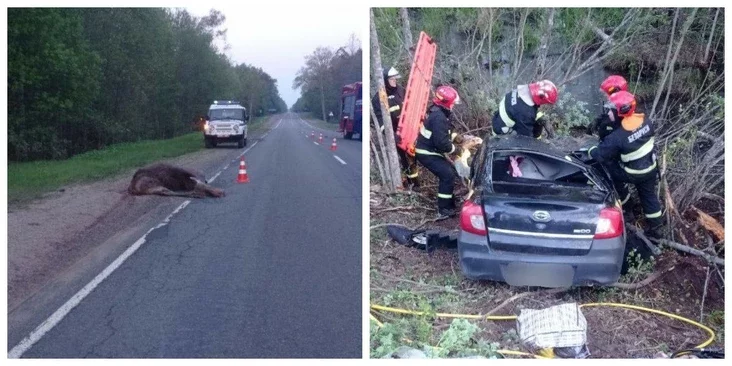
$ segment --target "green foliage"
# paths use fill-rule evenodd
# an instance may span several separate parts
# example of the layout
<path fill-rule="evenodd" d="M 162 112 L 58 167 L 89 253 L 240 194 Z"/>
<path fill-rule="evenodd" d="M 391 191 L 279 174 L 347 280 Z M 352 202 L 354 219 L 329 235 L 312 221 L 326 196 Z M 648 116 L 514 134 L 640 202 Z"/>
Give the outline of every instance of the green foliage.
<path fill-rule="evenodd" d="M 655 259 L 653 256 L 648 260 L 644 260 L 638 252 L 633 248 L 628 255 L 627 259 L 628 261 L 628 272 L 622 277 L 621 282 L 628 283 L 633 283 L 643 279 L 651 273 L 655 265 Z"/>
<path fill-rule="evenodd" d="M 31 199 L 44 192 L 55 190 L 65 185 L 103 178 L 126 170 L 142 166 L 158 160 L 177 156 L 203 149 L 200 133 L 190 133 L 168 140 L 154 140 L 111 145 L 104 149 L 83 153 L 63 161 L 42 160 L 30 162 L 15 163 L 11 162 L 8 166 L 8 201 L 13 202 L 20 202 Z"/>
<path fill-rule="evenodd" d="M 408 319 L 401 319 L 393 323 L 384 323 L 384 327 L 378 327 L 372 324 L 370 333 L 371 347 L 370 358 L 382 358 L 394 352 L 399 346 L 403 345 L 407 332 L 410 327 Z"/>
<path fill-rule="evenodd" d="M 300 88 L 301 96 L 293 106 L 291 111 L 298 112 L 309 112 L 311 116 L 323 120 L 327 120 L 327 115 L 332 111 L 336 120 L 339 118 L 342 87 L 362 80 L 362 51 L 356 38 L 353 35 L 350 44 L 334 51 L 326 47 L 319 47 L 311 54 L 306 57 L 305 65 L 299 70 L 293 85 L 294 89 Z"/>
<path fill-rule="evenodd" d="M 549 110 L 547 114 L 555 127 L 556 134 L 562 136 L 568 136 L 572 128 L 579 127 L 585 127 L 592 121 L 591 113 L 587 108 L 587 103 L 577 99 L 570 93 L 560 88 L 560 97 L 554 107 Z"/>
<path fill-rule="evenodd" d="M 225 17 L 214 9 L 203 18 L 194 17 L 185 11 L 154 8 L 10 8 L 8 14 L 8 152 L 10 161 L 25 161 L 43 159 L 61 159 L 117 143 L 174 137 L 189 132 L 191 121 L 204 114 L 213 99 L 237 99 L 247 103 L 253 115 L 271 108 L 283 112 L 287 107 L 278 94 L 275 80 L 259 69 L 244 65 L 236 66 L 215 48 L 213 41 L 223 38 Z"/>

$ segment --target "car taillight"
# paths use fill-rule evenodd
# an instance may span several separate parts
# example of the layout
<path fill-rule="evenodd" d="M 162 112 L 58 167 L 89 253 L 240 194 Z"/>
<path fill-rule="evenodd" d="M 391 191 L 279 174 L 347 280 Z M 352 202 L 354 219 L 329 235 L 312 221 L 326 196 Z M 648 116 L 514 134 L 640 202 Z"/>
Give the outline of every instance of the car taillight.
<path fill-rule="evenodd" d="M 462 207 L 460 221 L 461 229 L 467 232 L 480 235 L 486 235 L 486 230 L 485 223 L 481 206 L 471 201 L 465 201 Z"/>
<path fill-rule="evenodd" d="M 600 217 L 595 232 L 594 239 L 605 239 L 619 237 L 623 232 L 623 216 L 621 211 L 616 208 L 605 208 L 600 211 Z"/>

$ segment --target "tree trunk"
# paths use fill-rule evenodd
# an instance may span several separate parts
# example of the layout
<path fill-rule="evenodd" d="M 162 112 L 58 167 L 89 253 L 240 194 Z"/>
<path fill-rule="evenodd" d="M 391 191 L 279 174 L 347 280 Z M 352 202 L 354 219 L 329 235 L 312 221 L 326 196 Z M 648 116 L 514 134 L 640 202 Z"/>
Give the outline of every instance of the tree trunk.
<path fill-rule="evenodd" d="M 541 37 L 540 44 L 539 55 L 537 64 L 536 79 L 539 80 L 544 78 L 546 69 L 546 61 L 549 41 L 553 26 L 553 22 L 556 10 L 555 8 L 550 8 L 548 13 L 547 18 L 546 26 L 543 33 Z"/>
<path fill-rule="evenodd" d="M 322 115 L 322 119 L 323 121 L 327 121 L 325 109 L 325 101 L 324 88 L 322 82 L 320 84 L 321 103 Z"/>
<path fill-rule="evenodd" d="M 515 84 L 518 77 L 523 56 L 524 46 L 525 48 L 524 35 L 525 27 L 528 16 L 531 10 L 527 8 L 521 14 L 520 25 L 518 29 L 517 35 L 514 66 L 513 80 L 512 84 Z"/>
<path fill-rule="evenodd" d="M 396 147 L 392 121 L 388 107 L 388 102 L 383 77 L 383 69 L 381 63 L 381 53 L 374 19 L 373 8 L 370 11 L 370 36 L 372 52 L 372 61 L 373 65 L 372 74 L 372 81 L 377 88 L 379 97 L 382 118 L 386 139 L 386 156 L 388 157 L 389 169 L 388 173 L 391 183 L 391 191 L 402 188 L 401 179 L 401 175 Z M 376 133 L 380 133 L 377 129 Z"/>
<path fill-rule="evenodd" d="M 372 107 L 369 108 L 371 115 L 371 120 L 374 127 L 375 132 L 371 136 L 373 144 L 373 138 L 375 135 L 378 143 L 379 150 L 374 150 L 375 155 L 378 155 L 378 152 L 381 152 L 382 156 L 383 166 L 383 170 L 382 181 L 384 181 L 385 187 L 388 191 L 392 185 L 391 181 L 392 183 L 390 172 L 391 171 L 387 151 L 384 143 L 384 139 L 380 129 L 376 116 Z"/>
<path fill-rule="evenodd" d="M 669 37 L 669 43 L 662 73 L 661 72 L 662 77 L 652 105 L 651 113 L 649 115 L 652 119 L 655 113 L 655 109 L 663 91 L 668 75 L 668 69 L 671 63 L 671 57 L 672 53 L 676 27 L 679 15 L 681 9 L 677 7 L 672 25 L 671 33 Z"/>
<path fill-rule="evenodd" d="M 708 57 L 712 40 L 714 37 L 715 28 L 717 21 L 720 9 L 721 8 L 717 8 L 709 36 L 708 42 L 704 52 L 703 63 L 706 64 L 708 63 Z"/>
<path fill-rule="evenodd" d="M 409 61 L 413 60 L 414 56 L 414 52 L 413 47 L 414 47 L 413 40 L 411 32 L 411 28 L 407 8 L 400 8 L 399 12 L 401 17 L 402 24 L 402 28 L 404 39 L 404 44 L 406 49 L 409 56 Z"/>
<path fill-rule="evenodd" d="M 676 61 L 684 41 L 686 35 L 695 17 L 698 8 L 694 8 L 689 16 L 685 21 L 679 36 L 679 40 L 676 46 L 673 56 L 664 69 L 664 74 L 659 86 L 653 105 L 650 115 L 652 120 L 655 116 L 655 111 L 662 92 L 670 75 L 672 74 Z M 673 38 L 672 36 L 670 44 L 673 45 Z M 669 84 L 668 87 L 669 89 L 673 86 Z M 679 11 L 681 10 L 677 10 L 677 16 Z"/>
<path fill-rule="evenodd" d="M 379 175 L 380 180 L 383 187 L 387 185 L 385 177 L 386 177 L 386 173 L 382 164 L 381 158 L 378 153 L 378 149 L 377 151 L 376 146 L 374 143 L 372 138 L 370 141 L 371 151 L 373 155 L 373 161 L 375 161 L 378 169 Z"/>

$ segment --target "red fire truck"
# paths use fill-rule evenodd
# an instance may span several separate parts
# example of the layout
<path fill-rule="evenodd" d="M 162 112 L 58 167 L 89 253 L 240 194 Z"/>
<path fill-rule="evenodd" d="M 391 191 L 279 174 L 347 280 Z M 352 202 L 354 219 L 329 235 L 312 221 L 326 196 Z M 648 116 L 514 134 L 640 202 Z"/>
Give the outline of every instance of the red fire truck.
<path fill-rule="evenodd" d="M 341 100 L 339 132 L 343 132 L 343 137 L 346 139 L 352 139 L 354 134 L 357 134 L 360 140 L 362 136 L 362 82 L 356 82 L 356 83 L 345 85 L 342 89 Z"/>

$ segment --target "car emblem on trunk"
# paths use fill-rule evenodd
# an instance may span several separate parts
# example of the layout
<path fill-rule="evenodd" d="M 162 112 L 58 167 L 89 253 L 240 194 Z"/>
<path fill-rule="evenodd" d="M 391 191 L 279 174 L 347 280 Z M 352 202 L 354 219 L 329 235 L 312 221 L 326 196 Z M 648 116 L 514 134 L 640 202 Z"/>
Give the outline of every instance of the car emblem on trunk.
<path fill-rule="evenodd" d="M 532 216 L 532 217 L 535 221 L 542 222 L 547 222 L 551 220 L 551 217 L 547 211 L 535 211 Z"/>

